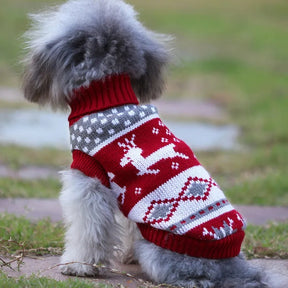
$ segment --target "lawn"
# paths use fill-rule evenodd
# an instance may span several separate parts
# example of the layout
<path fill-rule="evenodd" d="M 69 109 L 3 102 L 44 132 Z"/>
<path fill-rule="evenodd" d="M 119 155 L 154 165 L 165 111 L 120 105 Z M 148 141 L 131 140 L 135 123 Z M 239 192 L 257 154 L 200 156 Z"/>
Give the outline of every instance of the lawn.
<path fill-rule="evenodd" d="M 178 100 L 193 98 L 211 102 L 222 107 L 228 116 L 225 124 L 233 124 L 239 126 L 241 133 L 239 140 L 243 149 L 232 151 L 196 151 L 197 157 L 218 182 L 233 203 L 260 205 L 288 205 L 288 135 L 287 131 L 288 115 L 287 111 L 288 103 L 288 2 L 281 0 L 228 1 L 188 0 L 177 1 L 173 0 L 128 0 L 140 13 L 139 17 L 149 28 L 173 35 L 174 57 L 167 73 L 167 88 L 164 97 Z M 2 8 L 0 12 L 0 86 L 18 87 L 20 83 L 21 67 L 20 60 L 23 43 L 21 36 L 29 24 L 25 13 L 33 11 L 58 1 L 47 0 L 2 0 Z M 249 257 L 273 257 L 288 258 L 288 223 L 270 224 L 266 227 L 249 226 L 244 249 Z M 16 170 L 28 166 L 46 166 L 61 170 L 68 166 L 71 158 L 69 152 L 52 149 L 39 149 L 35 150 L 16 146 L 1 145 L 0 164 Z M 46 244 L 35 231 L 44 223 L 31 223 L 25 219 L 4 215 L 0 220 L 2 229 L 10 222 L 11 226 L 5 233 L 6 240 L 11 236 L 15 237 L 16 241 L 25 242 L 29 248 L 46 247 L 62 248 L 62 227 L 45 221 L 49 231 Z M 60 187 L 59 180 L 23 181 L 3 177 L 0 181 L 0 197 L 56 197 Z M 4 287 L 14 287 L 13 281 L 0 274 L 0 283 L 11 283 Z M 0 109 L 9 108 L 11 104 L 0 101 Z M 36 191 L 43 191 L 40 196 Z M 32 228 L 28 225 L 37 225 Z"/>

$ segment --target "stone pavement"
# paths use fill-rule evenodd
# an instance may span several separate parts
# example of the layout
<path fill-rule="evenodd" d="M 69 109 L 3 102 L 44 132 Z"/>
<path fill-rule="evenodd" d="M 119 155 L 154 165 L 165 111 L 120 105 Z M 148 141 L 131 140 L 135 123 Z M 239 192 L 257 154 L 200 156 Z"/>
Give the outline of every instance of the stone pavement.
<path fill-rule="evenodd" d="M 7 267 L 2 270 L 10 277 L 18 277 L 24 275 L 29 276 L 33 274 L 39 277 L 45 277 L 54 279 L 58 281 L 66 280 L 74 277 L 62 275 L 58 270 L 60 258 L 59 256 L 49 256 L 47 257 L 43 257 L 31 258 L 27 257 L 23 259 L 24 264 L 21 266 L 20 271 L 17 270 L 17 266 L 15 263 L 11 266 L 15 269 L 13 270 Z M 111 284 L 116 287 L 126 287 L 130 288 L 145 287 L 156 287 L 151 284 L 143 273 L 142 273 L 139 265 L 123 265 L 115 264 L 113 268 L 119 272 L 106 271 L 97 278 L 86 278 L 95 283 L 100 283 Z M 270 260 L 259 259 L 255 260 L 250 260 L 249 263 L 263 270 L 265 270 L 269 279 L 270 287 L 273 288 L 288 288 L 288 261 L 278 260 Z M 164 285 L 160 287 L 165 287 Z"/>
<path fill-rule="evenodd" d="M 25 257 L 19 271 L 18 272 L 16 262 L 11 265 L 13 269 L 6 267 L 2 268 L 5 273 L 10 277 L 19 277 L 23 275 L 29 276 L 34 275 L 38 277 L 45 277 L 61 281 L 77 277 L 68 276 L 64 275 L 59 272 L 59 268 L 60 256 L 48 256 L 46 257 L 35 257 L 33 258 Z M 127 287 L 129 288 L 146 287 L 152 286 L 152 284 L 146 279 L 144 274 L 142 273 L 139 265 L 122 265 L 116 264 L 112 267 L 116 270 L 113 272 L 108 270 L 103 272 L 102 271 L 100 276 L 96 278 L 85 278 L 95 283 L 99 283 L 110 284 L 116 287 Z"/>
<path fill-rule="evenodd" d="M 62 219 L 61 211 L 59 203 L 57 199 L 38 199 L 34 198 L 32 199 L 14 198 L 0 199 L 0 213 L 6 212 L 15 214 L 16 215 L 23 215 L 30 219 L 35 220 L 48 217 L 53 221 L 61 221 Z M 269 222 L 272 221 L 276 222 L 288 220 L 288 207 L 264 207 L 256 206 L 234 205 L 244 216 L 247 220 L 249 224 L 258 225 L 264 225 Z"/>
<path fill-rule="evenodd" d="M 0 199 L 0 213 L 6 212 L 25 216 L 33 221 L 39 219 L 48 217 L 53 221 L 61 221 L 62 217 L 58 199 L 19 199 Z M 55 279 L 60 281 L 70 278 L 61 274 L 58 270 L 59 256 L 49 256 L 47 257 L 40 257 L 34 258 L 24 257 L 24 262 L 19 272 L 17 270 L 16 263 L 13 262 L 14 270 L 7 267 L 2 268 L 10 277 L 17 277 L 21 275 L 29 275 L 34 274 L 39 276 L 43 276 Z M 129 288 L 144 287 L 151 287 L 152 284 L 148 282 L 142 282 L 147 280 L 138 265 L 122 265 L 115 263 L 114 267 L 119 271 L 118 273 L 112 272 L 107 270 L 100 278 L 90 278 L 90 280 L 96 283 L 105 283 L 117 286 L 122 285 Z M 250 224 L 263 225 L 271 221 L 284 221 L 288 220 L 288 207 L 268 207 L 246 206 L 237 205 L 237 207 L 247 219 Z M 271 288 L 288 288 L 288 260 L 255 259 L 248 261 L 252 264 L 265 270 L 270 279 Z"/>

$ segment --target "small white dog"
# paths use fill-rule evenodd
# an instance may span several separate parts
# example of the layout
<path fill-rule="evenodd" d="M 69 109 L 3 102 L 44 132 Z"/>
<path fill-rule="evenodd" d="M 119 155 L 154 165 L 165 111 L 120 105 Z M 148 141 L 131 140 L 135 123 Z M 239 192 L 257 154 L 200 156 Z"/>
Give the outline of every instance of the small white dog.
<path fill-rule="evenodd" d="M 56 109 L 71 110 L 69 122 L 73 160 L 70 170 L 62 173 L 63 187 L 60 198 L 66 225 L 65 250 L 61 261 L 61 270 L 64 274 L 82 276 L 96 276 L 99 272 L 92 264 L 108 264 L 115 254 L 115 248 L 125 245 L 123 261 L 133 260 L 131 244 L 136 239 L 135 257 L 149 277 L 156 282 L 188 287 L 265 287 L 261 273 L 248 265 L 240 251 L 244 236 L 245 222 L 240 214 L 232 207 L 217 184 L 199 162 L 189 147 L 182 141 L 175 137 L 160 119 L 156 108 L 149 104 L 140 104 L 159 97 L 163 89 L 163 70 L 168 61 L 168 51 L 165 45 L 166 37 L 148 31 L 140 24 L 132 7 L 120 0 L 71 0 L 66 3 L 49 11 L 32 16 L 33 26 L 27 33 L 29 51 L 25 60 L 24 91 L 26 99 L 43 105 L 49 104 Z M 117 221 L 119 208 L 124 215 L 136 223 L 143 239 L 135 235 L 136 225 L 122 220 Z"/>

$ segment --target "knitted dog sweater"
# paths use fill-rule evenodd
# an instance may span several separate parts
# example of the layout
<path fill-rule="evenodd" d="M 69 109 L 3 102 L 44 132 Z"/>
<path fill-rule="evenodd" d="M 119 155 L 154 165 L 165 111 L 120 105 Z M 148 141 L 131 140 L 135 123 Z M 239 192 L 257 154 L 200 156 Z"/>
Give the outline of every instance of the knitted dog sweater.
<path fill-rule="evenodd" d="M 245 222 L 241 215 L 233 208 L 217 184 L 199 162 L 189 147 L 172 133 L 160 119 L 156 108 L 152 105 L 140 105 L 132 89 L 129 77 L 124 75 L 107 77 L 104 81 L 95 81 L 87 88 L 83 87 L 75 91 L 73 99 L 70 104 L 71 108 L 71 113 L 69 117 L 71 142 L 73 157 L 71 168 L 80 170 L 89 177 L 97 177 L 106 186 L 112 189 L 118 200 L 120 209 L 127 217 L 136 222 L 144 238 L 163 248 L 191 256 L 214 259 L 236 257 L 239 253 L 244 236 Z"/>

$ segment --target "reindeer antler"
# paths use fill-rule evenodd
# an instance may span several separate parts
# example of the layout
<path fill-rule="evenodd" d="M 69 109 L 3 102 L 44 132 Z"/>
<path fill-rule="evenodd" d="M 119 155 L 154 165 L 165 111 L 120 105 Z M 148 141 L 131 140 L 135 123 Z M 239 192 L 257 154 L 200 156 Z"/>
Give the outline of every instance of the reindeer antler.
<path fill-rule="evenodd" d="M 134 133 L 131 138 L 131 140 L 130 140 L 127 138 L 125 138 L 126 145 L 125 143 L 122 143 L 118 142 L 119 147 L 122 147 L 124 151 L 125 152 L 129 151 L 131 148 L 136 147 L 136 144 L 134 143 L 135 135 Z"/>

